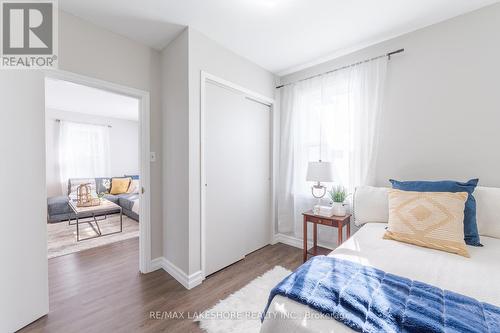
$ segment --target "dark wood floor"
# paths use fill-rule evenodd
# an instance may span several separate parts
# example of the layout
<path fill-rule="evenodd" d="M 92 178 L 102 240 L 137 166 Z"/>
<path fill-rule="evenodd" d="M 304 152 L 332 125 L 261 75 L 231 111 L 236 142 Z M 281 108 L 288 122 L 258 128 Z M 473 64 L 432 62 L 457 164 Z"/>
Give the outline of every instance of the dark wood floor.
<path fill-rule="evenodd" d="M 301 264 L 301 250 L 282 244 L 267 246 L 249 255 L 243 260 L 207 278 L 200 286 L 188 291 L 162 269 L 142 276 L 138 271 L 138 239 L 131 239 L 49 260 L 50 313 L 20 331 L 23 332 L 194 332 L 201 332 L 197 324 L 190 319 L 166 319 L 162 320 L 150 319 L 150 311 L 161 311 L 200 312 L 209 308 L 220 300 L 241 288 L 258 276 L 278 265 L 293 270 Z"/>

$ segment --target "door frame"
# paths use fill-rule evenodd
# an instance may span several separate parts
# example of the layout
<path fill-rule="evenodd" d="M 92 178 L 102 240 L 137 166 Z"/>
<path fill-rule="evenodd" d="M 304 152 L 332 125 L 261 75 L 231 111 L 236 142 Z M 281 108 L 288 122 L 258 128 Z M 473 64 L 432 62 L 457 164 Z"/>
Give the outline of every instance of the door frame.
<path fill-rule="evenodd" d="M 270 110 L 270 127 L 271 131 L 270 136 L 270 148 L 271 174 L 270 217 L 269 226 L 270 234 L 269 245 L 273 240 L 273 236 L 275 232 L 275 196 L 277 165 L 275 158 L 277 155 L 277 139 L 276 137 L 278 121 L 277 114 L 275 107 L 275 100 L 217 76 L 204 71 L 200 71 L 200 145 L 200 192 L 201 196 L 200 201 L 201 205 L 200 210 L 201 211 L 200 218 L 201 267 L 202 279 L 206 278 L 205 270 L 206 268 L 206 167 L 206 154 L 205 150 L 206 146 L 205 142 L 206 128 L 206 83 L 212 83 L 234 91 L 256 102 L 269 106 Z"/>
<path fill-rule="evenodd" d="M 45 78 L 57 79 L 71 82 L 136 98 L 139 100 L 139 150 L 140 172 L 140 190 L 139 247 L 139 271 L 142 273 L 148 273 L 152 271 L 151 262 L 151 229 L 150 208 L 151 203 L 150 196 L 151 196 L 150 177 L 150 93 L 145 91 L 82 75 L 67 71 L 59 70 L 45 71 Z"/>

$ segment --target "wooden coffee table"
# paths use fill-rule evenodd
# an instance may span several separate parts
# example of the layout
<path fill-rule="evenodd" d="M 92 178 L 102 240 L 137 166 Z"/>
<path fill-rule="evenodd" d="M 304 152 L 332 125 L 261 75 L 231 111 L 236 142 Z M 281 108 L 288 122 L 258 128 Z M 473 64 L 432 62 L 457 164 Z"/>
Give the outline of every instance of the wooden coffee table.
<path fill-rule="evenodd" d="M 76 225 L 77 233 L 77 241 L 81 241 L 114 234 L 123 232 L 123 214 L 122 207 L 106 199 L 101 199 L 101 204 L 98 206 L 82 207 L 78 207 L 76 201 L 69 199 L 69 205 L 75 214 L 76 216 L 76 222 L 71 224 L 71 219 L 69 219 L 69 225 Z M 113 213 L 109 214 L 109 212 L 115 210 L 119 210 L 120 218 L 120 229 L 121 230 L 104 234 L 100 231 L 99 222 L 107 219 L 107 215 L 115 214 L 117 213 Z M 97 234 L 98 235 L 84 238 L 80 238 L 79 225 L 81 223 L 88 223 Z M 104 218 L 97 219 L 95 215 L 104 215 Z M 83 214 L 88 215 L 89 213 L 93 216 L 82 217 Z M 91 220 L 80 221 L 85 218 Z"/>

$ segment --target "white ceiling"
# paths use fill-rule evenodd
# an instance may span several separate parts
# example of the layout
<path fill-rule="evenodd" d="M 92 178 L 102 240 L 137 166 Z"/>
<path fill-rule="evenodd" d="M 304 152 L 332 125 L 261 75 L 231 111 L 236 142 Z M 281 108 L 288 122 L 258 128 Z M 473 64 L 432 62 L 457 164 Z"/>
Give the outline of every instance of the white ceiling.
<path fill-rule="evenodd" d="M 138 121 L 139 105 L 139 100 L 135 98 L 106 91 L 66 81 L 51 79 L 47 78 L 45 85 L 45 102 L 46 108 L 51 109 L 95 115 L 106 117 L 115 118 Z"/>
<path fill-rule="evenodd" d="M 227 48 L 272 72 L 283 75 L 300 68 L 305 64 L 312 65 L 316 59 L 326 60 L 389 38 L 433 24 L 496 2 L 499 0 L 84 0 L 59 0 L 60 8 L 110 30 L 141 42 L 157 49 L 162 49 L 188 25 L 203 33 Z"/>

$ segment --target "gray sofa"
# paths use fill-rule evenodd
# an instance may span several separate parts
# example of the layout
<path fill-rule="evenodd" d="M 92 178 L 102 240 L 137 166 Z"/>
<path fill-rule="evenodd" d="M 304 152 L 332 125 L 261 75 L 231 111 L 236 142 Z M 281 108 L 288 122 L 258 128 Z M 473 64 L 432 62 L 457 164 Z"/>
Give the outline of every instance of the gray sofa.
<path fill-rule="evenodd" d="M 68 184 L 68 195 L 47 198 L 47 223 L 54 223 L 66 221 L 77 218 L 69 205 L 69 194 L 73 192 L 76 186 L 81 183 L 81 179 L 69 179 Z M 95 178 L 95 191 L 98 193 L 104 193 L 104 197 L 118 205 L 122 208 L 123 214 L 139 222 L 139 216 L 133 209 L 134 204 L 138 204 L 139 197 L 139 193 L 127 193 L 115 195 L 106 193 L 108 189 L 103 185 L 106 180 L 110 180 L 110 178 Z M 100 215 L 118 213 L 120 209 L 115 209 L 113 210 L 105 211 Z M 93 215 L 89 213 L 88 215 L 83 215 L 80 217 L 90 217 Z"/>

